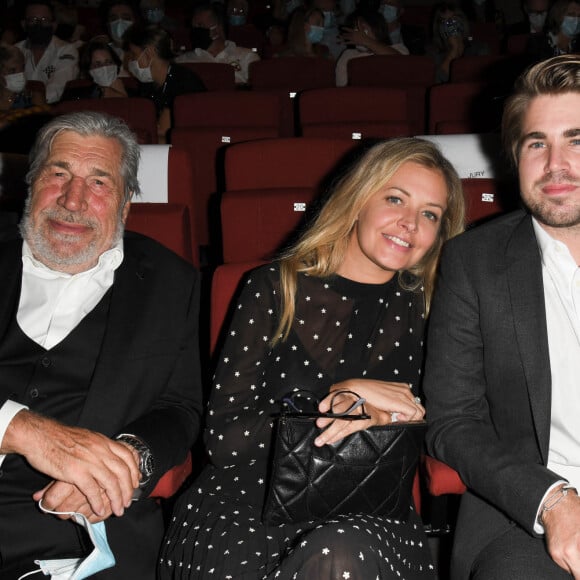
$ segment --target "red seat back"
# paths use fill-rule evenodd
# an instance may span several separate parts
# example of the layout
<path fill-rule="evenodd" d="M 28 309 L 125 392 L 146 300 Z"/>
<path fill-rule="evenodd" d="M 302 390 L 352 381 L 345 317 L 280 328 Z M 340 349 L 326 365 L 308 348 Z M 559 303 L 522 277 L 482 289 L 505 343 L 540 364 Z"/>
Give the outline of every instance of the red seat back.
<path fill-rule="evenodd" d="M 354 146 L 351 140 L 345 139 L 315 138 L 280 138 L 236 144 L 226 150 L 225 163 L 226 190 L 262 189 L 267 188 L 317 188 L 340 160 L 353 150 Z"/>
<path fill-rule="evenodd" d="M 190 69 L 197 74 L 203 83 L 207 91 L 235 90 L 235 68 L 226 63 L 208 62 L 179 62 L 180 65 Z"/>
<path fill-rule="evenodd" d="M 295 92 L 314 88 L 331 87 L 335 84 L 334 64 L 331 60 L 323 58 L 295 57 L 291 58 L 281 58 L 269 59 L 252 62 L 249 67 L 249 82 L 253 90 L 262 89 L 282 89 Z"/>
<path fill-rule="evenodd" d="M 241 281 L 245 274 L 252 269 L 264 263 L 263 261 L 252 261 L 249 262 L 226 264 L 218 266 L 213 273 L 211 289 L 210 326 L 210 348 L 212 353 L 215 353 L 216 346 L 224 325 L 228 317 L 228 312 L 232 306 L 232 301 L 236 295 Z"/>
<path fill-rule="evenodd" d="M 462 181 L 465 199 L 466 211 L 466 225 L 474 225 L 488 218 L 516 209 L 519 203 L 519 197 L 517 193 L 517 189 L 511 184 L 491 178 L 464 178 Z"/>
<path fill-rule="evenodd" d="M 189 262 L 193 263 L 189 217 L 188 207 L 180 204 L 146 203 L 132 204 L 126 223 L 126 229 L 146 235 L 156 240 Z"/>
<path fill-rule="evenodd" d="M 461 122 L 458 128 L 464 127 L 470 130 L 455 131 L 465 133 L 472 133 L 492 131 L 495 127 L 485 125 L 491 125 L 492 121 L 486 113 L 484 107 L 478 107 L 478 101 L 485 97 L 486 86 L 477 80 L 473 82 L 451 83 L 432 86 L 429 92 L 429 107 L 428 111 L 429 121 L 429 133 L 439 135 L 446 126 L 449 133 L 450 122 Z"/>
<path fill-rule="evenodd" d="M 366 138 L 387 138 L 399 136 L 411 136 L 412 130 L 408 115 L 408 95 L 404 89 L 380 87 L 337 87 L 307 90 L 299 94 L 299 114 L 301 134 L 307 137 L 327 137 L 361 139 Z"/>
<path fill-rule="evenodd" d="M 280 104 L 279 97 L 270 94 L 236 91 L 219 91 L 210 93 L 196 93 L 181 95 L 175 98 L 173 109 L 174 127 L 259 127 L 278 128 L 280 116 Z"/>
<path fill-rule="evenodd" d="M 226 191 L 222 196 L 220 207 L 221 213 L 222 247 L 223 259 L 224 263 L 272 259 L 280 248 L 285 245 L 305 220 L 308 208 L 317 196 L 316 190 L 312 188 L 274 188 L 268 189 L 233 191 Z"/>
<path fill-rule="evenodd" d="M 430 57 L 417 55 L 373 55 L 365 58 L 359 58 L 350 60 L 347 65 L 349 86 L 389 87 L 407 90 L 407 116 L 412 124 L 414 134 L 424 134 L 426 130 L 425 120 L 426 100 L 427 91 L 435 82 L 435 63 Z"/>
<path fill-rule="evenodd" d="M 98 111 L 123 119 L 136 135 L 138 140 L 142 144 L 154 144 L 158 143 L 156 112 L 153 102 L 148 99 L 139 97 L 125 97 L 121 98 L 93 99 L 83 99 L 59 102 L 53 108 L 57 114 L 89 110 Z"/>

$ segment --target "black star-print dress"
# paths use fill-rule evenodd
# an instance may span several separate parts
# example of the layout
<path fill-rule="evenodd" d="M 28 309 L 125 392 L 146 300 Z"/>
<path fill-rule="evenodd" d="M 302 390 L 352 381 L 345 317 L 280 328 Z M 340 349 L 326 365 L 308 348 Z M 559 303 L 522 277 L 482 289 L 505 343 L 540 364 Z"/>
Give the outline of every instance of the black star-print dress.
<path fill-rule="evenodd" d="M 268 346 L 279 320 L 279 269 L 275 263 L 252 271 L 243 289 L 216 370 L 204 438 L 211 463 L 177 502 L 162 549 L 159 566 L 160 578 L 206 578 L 244 580 L 273 579 L 337 579 L 354 580 L 436 578 L 421 520 L 413 509 L 407 523 L 359 514 L 343 516 L 327 522 L 296 525 L 267 526 L 260 522 L 265 498 L 274 413 L 279 412 L 279 399 L 294 389 L 307 389 L 325 397 L 331 384 L 357 377 L 410 383 L 416 389 L 420 374 L 424 320 L 422 294 L 402 290 L 396 278 L 383 285 L 361 284 L 336 276 L 324 279 L 299 274 L 295 321 L 288 339 L 272 348 Z"/>

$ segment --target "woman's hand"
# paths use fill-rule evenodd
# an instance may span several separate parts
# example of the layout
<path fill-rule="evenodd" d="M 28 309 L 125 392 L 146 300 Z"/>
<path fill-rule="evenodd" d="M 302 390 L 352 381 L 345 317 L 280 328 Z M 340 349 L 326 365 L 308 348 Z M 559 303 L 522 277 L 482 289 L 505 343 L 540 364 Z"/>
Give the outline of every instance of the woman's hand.
<path fill-rule="evenodd" d="M 348 390 L 354 392 L 366 400 L 365 409 L 370 418 L 366 420 L 346 420 L 327 418 L 318 418 L 316 424 L 324 431 L 315 439 L 315 445 L 320 446 L 338 441 L 348 435 L 357 431 L 366 429 L 374 425 L 384 425 L 397 421 L 418 421 L 423 419 L 425 415 L 425 409 L 416 399 L 410 389 L 408 384 L 365 379 L 350 379 L 339 383 L 332 385 L 329 395 L 322 400 L 319 405 L 319 411 L 323 413 L 330 412 L 331 400 L 337 391 Z M 335 395 L 332 412 L 338 413 L 347 411 L 355 401 L 353 395 L 343 394 Z"/>

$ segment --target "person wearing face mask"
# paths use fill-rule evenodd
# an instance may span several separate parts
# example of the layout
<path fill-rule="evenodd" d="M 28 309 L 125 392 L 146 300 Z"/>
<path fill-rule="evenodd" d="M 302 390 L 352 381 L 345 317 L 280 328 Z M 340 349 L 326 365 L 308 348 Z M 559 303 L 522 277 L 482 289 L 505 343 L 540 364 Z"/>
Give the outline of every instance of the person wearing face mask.
<path fill-rule="evenodd" d="M 158 26 L 162 28 L 170 34 L 172 34 L 178 27 L 177 21 L 167 15 L 166 8 L 164 0 L 140 0 L 139 4 L 139 8 L 143 22 L 147 25 L 154 26 Z"/>
<path fill-rule="evenodd" d="M 320 10 L 323 14 L 324 19 L 323 26 L 323 37 L 321 43 L 327 47 L 332 58 L 336 60 L 340 55 L 344 49 L 344 45 L 341 40 L 339 27 L 344 21 L 343 15 L 336 0 L 312 0 L 311 6 Z"/>
<path fill-rule="evenodd" d="M 111 46 L 123 64 L 120 74 L 122 77 L 130 76 L 125 66 L 125 58 L 123 47 L 123 35 L 134 23 L 138 21 L 138 13 L 131 0 L 105 0 L 100 7 L 101 20 L 103 28 L 107 31 Z"/>
<path fill-rule="evenodd" d="M 386 22 L 382 15 L 375 10 L 365 11 L 357 9 L 348 19 L 341 31 L 342 41 L 347 45 L 337 61 L 335 72 L 337 87 L 348 85 L 347 65 L 351 59 L 369 56 L 374 54 L 383 55 L 391 55 L 410 54 L 403 45 L 390 46 Z"/>
<path fill-rule="evenodd" d="M 248 47 L 256 50 L 262 56 L 266 42 L 266 36 L 263 30 L 256 26 L 251 17 L 248 0 L 226 0 L 225 5 L 225 20 L 224 22 L 227 38 L 238 46 Z M 267 24 L 263 22 L 264 28 L 267 28 Z M 267 17 L 263 14 L 263 19 Z"/>
<path fill-rule="evenodd" d="M 379 4 L 379 11 L 383 16 L 387 25 L 387 29 L 389 36 L 389 45 L 403 53 L 407 51 L 411 54 L 425 54 L 425 34 L 420 26 L 404 23 L 401 20 L 401 16 L 405 10 L 403 6 L 403 0 L 381 0 Z"/>
<path fill-rule="evenodd" d="M 55 103 L 60 99 L 67 81 L 78 77 L 78 51 L 74 45 L 64 41 L 55 36 L 56 25 L 54 9 L 50 2 L 46 0 L 28 0 L 24 7 L 23 18 L 21 23 L 27 37 L 15 45 L 23 52 L 25 59 L 25 75 L 27 80 L 41 81 L 45 86 L 47 103 Z"/>
<path fill-rule="evenodd" d="M 40 92 L 27 87 L 26 79 L 24 73 L 24 59 L 20 50 L 13 46 L 7 45 L 0 45 L 0 129 L 25 116 L 41 111 L 48 111 L 45 100 L 44 91 Z M 2 142 L 0 150 L 7 150 Z"/>
<path fill-rule="evenodd" d="M 205 91 L 205 86 L 198 76 L 191 70 L 174 62 L 174 54 L 171 47 L 171 38 L 166 31 L 158 27 L 142 27 L 134 24 L 124 35 L 124 47 L 127 54 L 127 65 L 129 72 L 139 81 L 139 95 L 151 99 L 154 103 L 157 111 L 158 121 L 158 132 L 160 144 L 165 142 L 167 132 L 172 125 L 171 112 L 175 97 L 182 94 Z"/>
<path fill-rule="evenodd" d="M 526 38 L 521 45 L 520 51 L 526 52 L 532 36 L 545 34 L 545 28 L 547 20 L 548 11 L 550 7 L 550 0 L 523 0 L 521 4 L 522 19 L 514 22 L 506 27 L 506 29 L 502 44 L 504 53 L 509 53 L 508 47 L 513 36 Z"/>
<path fill-rule="evenodd" d="M 454 2 L 442 2 L 435 6 L 432 24 L 432 40 L 427 49 L 428 54 L 436 63 L 436 83 L 448 82 L 451 62 L 466 55 L 472 56 L 489 54 L 490 50 L 488 45 L 471 37 L 467 18 L 463 11 L 459 9 Z"/>
<path fill-rule="evenodd" d="M 91 85 L 66 89 L 61 100 L 73 100 L 85 98 L 116 98 L 130 96 L 119 74 L 121 67 L 121 62 L 115 51 L 103 38 L 99 37 L 91 40 L 82 47 L 80 53 L 80 74 L 81 78 L 93 80 Z"/>
<path fill-rule="evenodd" d="M 521 8 L 524 18 L 521 20 L 510 25 L 506 31 L 506 36 L 521 34 L 539 34 L 543 32 L 546 24 L 548 12 L 550 5 L 549 0 L 523 0 Z"/>
<path fill-rule="evenodd" d="M 259 55 L 250 49 L 238 46 L 232 41 L 225 38 L 223 14 L 213 4 L 202 3 L 196 5 L 193 10 L 192 21 L 192 45 L 193 49 L 176 58 L 176 62 L 213 62 L 230 64 L 235 70 L 235 80 L 238 85 L 247 84 L 249 79 L 248 70 L 251 63 L 260 59 Z"/>
<path fill-rule="evenodd" d="M 288 30 L 286 48 L 276 56 L 283 57 L 305 56 L 312 57 L 320 57 L 329 58 L 328 48 L 321 43 L 323 36 L 324 26 L 323 28 L 324 18 L 323 13 L 318 9 L 314 8 L 307 11 L 302 7 L 294 11 L 289 24 Z"/>
<path fill-rule="evenodd" d="M 546 34 L 538 35 L 529 43 L 528 52 L 533 62 L 564 54 L 577 53 L 580 49 L 579 37 L 580 33 L 580 0 L 556 0 L 549 11 L 546 24 Z"/>

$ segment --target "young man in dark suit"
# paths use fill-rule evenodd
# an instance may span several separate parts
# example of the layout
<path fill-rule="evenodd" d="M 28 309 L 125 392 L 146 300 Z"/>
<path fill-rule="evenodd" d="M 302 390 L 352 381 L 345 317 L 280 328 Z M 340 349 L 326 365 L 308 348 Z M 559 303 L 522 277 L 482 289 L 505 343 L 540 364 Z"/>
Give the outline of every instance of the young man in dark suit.
<path fill-rule="evenodd" d="M 580 180 L 580 57 L 571 54 L 543 61 L 523 74 L 504 110 L 503 137 L 518 171 L 522 202 L 525 208 L 467 232 L 450 242 L 444 252 L 430 320 L 424 384 L 430 425 L 427 442 L 430 453 L 457 469 L 469 490 L 462 498 L 455 535 L 452 569 L 452 579 L 534 580 L 580 578 L 580 501 L 576 488 L 580 487 L 580 388 Z"/>

